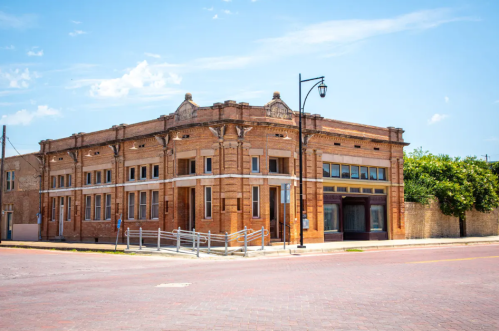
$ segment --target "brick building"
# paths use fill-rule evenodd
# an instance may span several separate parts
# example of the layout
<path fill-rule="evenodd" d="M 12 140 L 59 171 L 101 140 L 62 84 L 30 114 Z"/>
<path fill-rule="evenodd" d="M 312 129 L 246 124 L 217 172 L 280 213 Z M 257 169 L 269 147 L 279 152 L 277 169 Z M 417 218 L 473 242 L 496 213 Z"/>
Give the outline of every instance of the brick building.
<path fill-rule="evenodd" d="M 2 186 L 3 193 L 2 202 L 2 212 L 0 216 L 1 239 L 30 240 L 38 240 L 38 235 L 37 214 L 39 211 L 39 191 L 40 177 L 39 163 L 34 154 L 26 154 L 22 156 L 6 157 L 4 167 L 4 182 Z"/>
<path fill-rule="evenodd" d="M 291 242 L 296 243 L 299 239 L 298 151 L 298 113 L 291 110 L 275 91 L 272 101 L 263 106 L 252 106 L 230 100 L 205 107 L 197 106 L 189 93 L 174 113 L 141 123 L 116 125 L 109 129 L 90 133 L 78 133 L 63 139 L 41 141 L 39 157 L 43 167 L 42 190 L 42 239 L 51 239 L 61 236 L 70 241 L 112 241 L 116 234 L 117 222 L 121 214 L 125 228 L 154 230 L 193 229 L 213 233 L 234 232 L 245 228 L 267 228 L 273 241 L 283 240 L 283 205 L 280 201 L 280 184 L 291 183 L 291 203 L 285 207 Z M 304 207 L 310 225 L 304 232 L 305 242 L 351 239 L 404 239 L 403 147 L 407 145 L 402 138 L 403 130 L 394 127 L 383 128 L 332 120 L 306 113 L 303 119 Z"/>

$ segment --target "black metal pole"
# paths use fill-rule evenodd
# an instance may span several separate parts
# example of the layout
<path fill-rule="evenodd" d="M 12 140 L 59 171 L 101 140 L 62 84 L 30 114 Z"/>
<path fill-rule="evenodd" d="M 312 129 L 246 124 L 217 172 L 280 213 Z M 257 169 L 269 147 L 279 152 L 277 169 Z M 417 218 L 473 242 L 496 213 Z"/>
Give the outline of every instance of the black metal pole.
<path fill-rule="evenodd" d="M 303 244 L 303 175 L 302 142 L 302 115 L 301 92 L 301 74 L 299 74 L 299 175 L 300 197 L 300 244 L 297 248 L 307 248 Z"/>
<path fill-rule="evenodd" d="M 0 222 L 4 217 L 3 212 L 2 193 L 3 195 L 4 185 L 4 168 L 5 150 L 6 130 L 6 125 L 3 125 L 2 146 L 2 155 L 0 169 Z M 1 221 L 0 224 L 0 244 L 1 242 L 2 231 Z"/>

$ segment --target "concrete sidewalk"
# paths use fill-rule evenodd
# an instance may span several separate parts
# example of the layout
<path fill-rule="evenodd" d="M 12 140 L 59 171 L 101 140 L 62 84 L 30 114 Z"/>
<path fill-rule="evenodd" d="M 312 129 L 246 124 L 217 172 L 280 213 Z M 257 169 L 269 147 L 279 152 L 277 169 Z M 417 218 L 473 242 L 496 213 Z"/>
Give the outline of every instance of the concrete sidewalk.
<path fill-rule="evenodd" d="M 248 246 L 247 257 L 286 255 L 294 254 L 325 253 L 338 252 L 350 250 L 369 250 L 399 248 L 430 246 L 451 245 L 497 244 L 499 244 L 499 236 L 484 237 L 448 238 L 415 239 L 399 240 L 369 241 L 351 241 L 331 242 L 315 244 L 306 244 L 306 249 L 300 249 L 295 245 L 286 245 L 286 249 L 281 246 L 268 246 L 262 251 L 260 246 Z M 61 242 L 32 242 L 10 241 L 2 241 L 0 247 L 10 247 L 40 249 L 67 250 L 104 252 L 114 252 L 114 244 L 77 243 Z M 140 250 L 138 245 L 130 245 L 130 249 L 126 249 L 126 245 L 120 244 L 116 247 L 118 252 L 154 255 L 187 257 L 190 258 L 195 257 L 195 251 L 183 246 L 181 250 L 178 254 L 174 246 L 162 246 L 159 252 L 155 246 L 144 246 Z M 225 247 L 211 247 L 211 254 L 207 254 L 207 247 L 201 247 L 200 252 L 200 258 L 219 256 L 225 255 Z M 242 247 L 228 247 L 228 255 L 234 257 L 243 256 Z"/>

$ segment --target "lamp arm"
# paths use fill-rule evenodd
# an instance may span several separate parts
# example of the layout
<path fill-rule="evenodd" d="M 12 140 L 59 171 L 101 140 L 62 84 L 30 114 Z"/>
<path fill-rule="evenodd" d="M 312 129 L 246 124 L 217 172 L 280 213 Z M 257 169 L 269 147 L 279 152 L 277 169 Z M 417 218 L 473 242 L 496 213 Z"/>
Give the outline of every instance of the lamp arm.
<path fill-rule="evenodd" d="M 304 113 L 304 108 L 308 97 L 310 93 L 314 88 L 315 87 L 320 83 L 322 82 L 320 81 L 318 82 L 314 85 L 312 87 L 307 94 L 305 99 L 303 103 L 303 107 L 299 110 L 301 111 L 302 109 Z"/>

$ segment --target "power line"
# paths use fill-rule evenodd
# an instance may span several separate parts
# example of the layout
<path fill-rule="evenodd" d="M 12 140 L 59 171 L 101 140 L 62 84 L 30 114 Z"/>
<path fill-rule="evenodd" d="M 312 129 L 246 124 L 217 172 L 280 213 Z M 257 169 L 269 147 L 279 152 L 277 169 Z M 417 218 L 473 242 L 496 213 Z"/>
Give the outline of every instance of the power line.
<path fill-rule="evenodd" d="M 34 169 L 38 172 L 39 172 L 39 169 L 38 169 L 32 165 L 29 161 L 28 162 L 20 152 L 19 154 L 19 152 L 15 147 L 8 137 L 6 137 L 10 144 L 19 155 L 20 156 L 22 157 L 24 161 L 25 161 Z"/>

